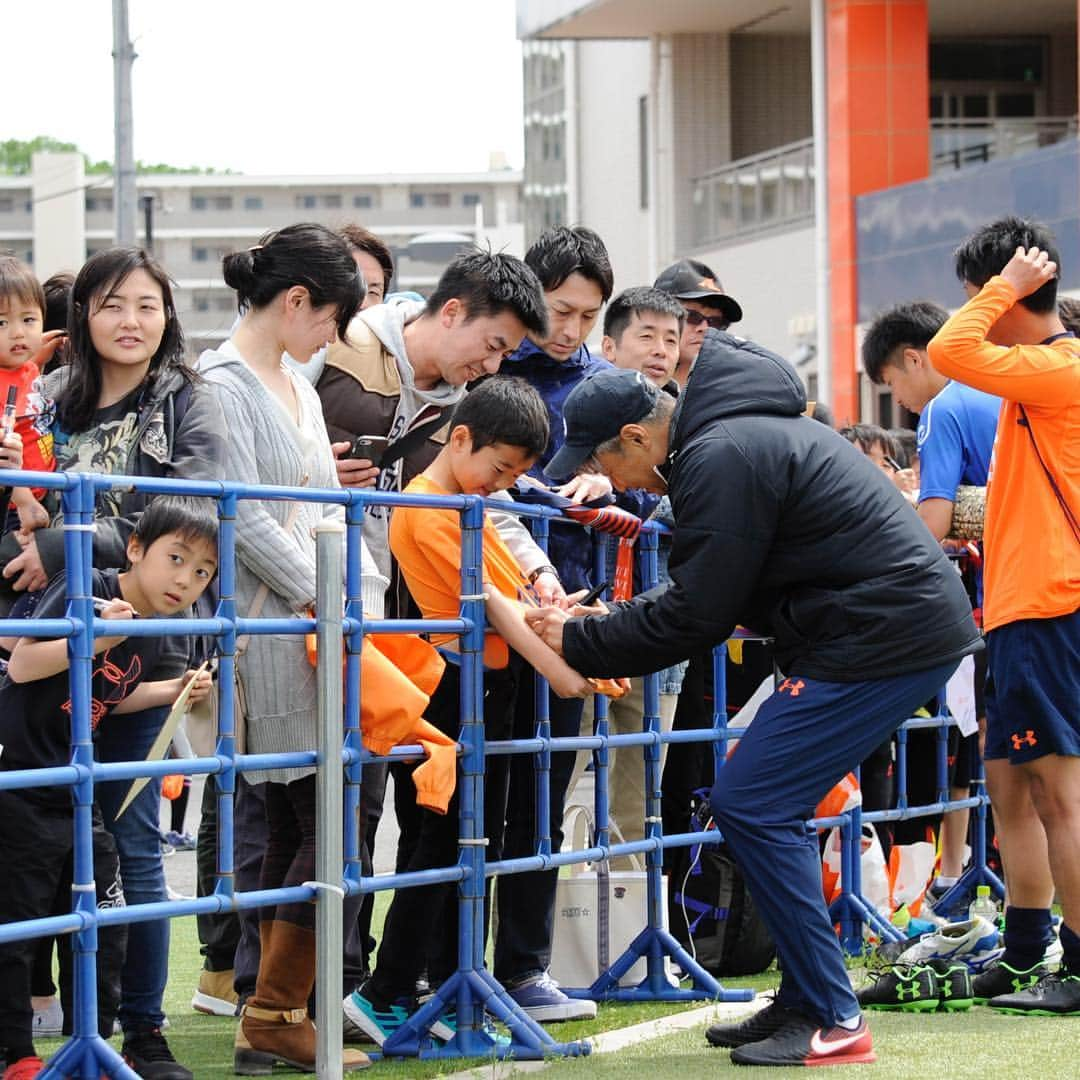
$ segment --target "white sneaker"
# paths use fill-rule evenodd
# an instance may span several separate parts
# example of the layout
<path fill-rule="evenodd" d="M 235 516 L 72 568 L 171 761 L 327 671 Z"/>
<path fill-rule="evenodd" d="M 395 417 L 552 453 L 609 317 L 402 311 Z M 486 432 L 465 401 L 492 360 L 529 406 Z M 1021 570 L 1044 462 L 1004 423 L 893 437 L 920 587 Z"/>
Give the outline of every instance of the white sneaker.
<path fill-rule="evenodd" d="M 1000 934 L 995 925 L 979 916 L 961 922 L 949 923 L 933 933 L 926 934 L 900 953 L 894 962 L 902 964 L 924 964 L 931 960 L 963 961 L 973 973 L 979 973 L 1002 956 L 1004 952 Z"/>
<path fill-rule="evenodd" d="M 43 1038 L 61 1036 L 63 1024 L 63 1011 L 59 999 L 54 997 L 47 1008 L 39 1011 L 35 1010 L 33 1014 L 33 1023 L 32 1030 L 34 1038 Z"/>

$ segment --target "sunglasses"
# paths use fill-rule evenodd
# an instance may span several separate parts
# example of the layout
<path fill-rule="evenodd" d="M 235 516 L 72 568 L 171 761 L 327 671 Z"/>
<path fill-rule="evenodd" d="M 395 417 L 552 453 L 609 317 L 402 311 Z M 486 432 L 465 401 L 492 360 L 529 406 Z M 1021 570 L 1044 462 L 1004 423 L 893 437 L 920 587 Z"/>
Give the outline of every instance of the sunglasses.
<path fill-rule="evenodd" d="M 690 326 L 695 327 L 699 326 L 703 323 L 707 323 L 710 328 L 718 330 L 726 330 L 729 325 L 729 320 L 723 315 L 708 316 L 694 309 L 684 309 L 686 321 Z"/>

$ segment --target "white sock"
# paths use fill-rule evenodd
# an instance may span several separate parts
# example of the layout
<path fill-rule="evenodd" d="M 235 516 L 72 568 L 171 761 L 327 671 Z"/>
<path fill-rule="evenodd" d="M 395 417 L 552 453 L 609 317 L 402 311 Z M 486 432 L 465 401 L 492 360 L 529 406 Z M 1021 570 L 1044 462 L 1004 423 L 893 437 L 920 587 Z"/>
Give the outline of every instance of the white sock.
<path fill-rule="evenodd" d="M 862 1020 L 862 1014 L 858 1013 L 852 1017 L 845 1019 L 838 1020 L 838 1026 L 850 1031 L 856 1030 L 859 1026 Z"/>
<path fill-rule="evenodd" d="M 946 889 L 951 887 L 957 883 L 959 879 L 955 877 L 947 877 L 939 875 L 935 880 L 934 884 L 941 889 Z"/>

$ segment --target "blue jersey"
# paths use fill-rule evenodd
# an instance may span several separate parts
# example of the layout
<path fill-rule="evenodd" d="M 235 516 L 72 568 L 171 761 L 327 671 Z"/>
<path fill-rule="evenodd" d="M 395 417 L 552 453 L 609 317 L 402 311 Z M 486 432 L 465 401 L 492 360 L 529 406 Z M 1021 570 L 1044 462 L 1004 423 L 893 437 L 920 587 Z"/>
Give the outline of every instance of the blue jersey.
<path fill-rule="evenodd" d="M 924 409 L 919 419 L 917 433 L 920 473 L 919 501 L 937 497 L 954 502 L 957 485 L 986 486 L 1001 402 L 998 398 L 952 380 Z"/>

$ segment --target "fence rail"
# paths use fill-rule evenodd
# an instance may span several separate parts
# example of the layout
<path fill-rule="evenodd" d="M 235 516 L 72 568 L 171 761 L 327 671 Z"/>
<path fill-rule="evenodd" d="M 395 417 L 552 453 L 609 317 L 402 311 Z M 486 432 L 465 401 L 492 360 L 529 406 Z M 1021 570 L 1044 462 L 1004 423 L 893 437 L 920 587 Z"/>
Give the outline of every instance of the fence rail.
<path fill-rule="evenodd" d="M 482 661 L 485 622 L 481 578 L 484 501 L 474 496 L 426 496 L 93 475 L 11 472 L 8 483 L 61 490 L 64 516 L 68 618 L 36 621 L 0 620 L 0 633 L 69 638 L 73 762 L 56 768 L 0 772 L 0 790 L 49 785 L 70 786 L 73 793 L 74 864 L 72 913 L 0 926 L 0 943 L 52 934 L 73 934 L 75 997 L 74 1032 L 41 1076 L 136 1077 L 97 1032 L 96 957 L 98 927 L 196 914 L 233 912 L 288 902 L 317 901 L 318 999 L 330 1003 L 341 998 L 341 916 L 343 895 L 457 881 L 459 888 L 459 971 L 384 1045 L 385 1054 L 454 1057 L 494 1055 L 521 1058 L 588 1053 L 588 1043 L 557 1042 L 523 1012 L 484 968 L 483 905 L 485 877 L 645 853 L 647 874 L 647 922 L 629 948 L 589 987 L 571 988 L 576 995 L 609 1000 L 750 1000 L 751 990 L 727 990 L 697 964 L 666 929 L 662 858 L 666 848 L 719 842 L 716 831 L 664 835 L 660 815 L 660 750 L 663 743 L 712 742 L 719 770 L 729 738 L 724 710 L 724 645 L 715 651 L 717 709 L 712 729 L 660 732 L 658 675 L 646 677 L 642 733 L 608 735 L 605 698 L 597 698 L 596 734 L 553 739 L 546 712 L 547 693 L 539 692 L 534 738 L 484 743 Z M 379 757 L 362 748 L 360 736 L 360 655 L 364 634 L 449 631 L 461 635 L 462 702 L 459 859 L 453 866 L 399 874 L 361 875 L 358 818 L 362 766 L 370 761 L 418 759 L 422 748 L 405 745 Z M 93 759 L 90 716 L 92 639 L 107 632 L 149 635 L 179 632 L 217 635 L 220 644 L 218 738 L 214 756 L 163 762 L 96 763 Z M 210 619 L 101 620 L 94 617 L 91 589 L 93 523 L 97 493 L 112 488 L 210 497 L 217 500 L 219 520 L 219 605 Z M 168 773 L 217 776 L 217 874 L 212 896 L 99 910 L 96 906 L 91 835 L 95 783 Z M 457 511 L 462 518 L 461 617 L 455 620 L 367 620 L 361 606 L 361 534 L 367 504 L 434 506 Z M 236 507 L 239 499 L 301 500 L 345 506 L 345 527 L 324 528 L 318 533 L 319 599 L 316 619 L 245 619 L 236 611 Z M 315 764 L 318 772 L 318 880 L 282 890 L 234 891 L 233 796 L 238 771 Z M 318 633 L 319 745 L 309 751 L 277 755 L 237 753 L 233 668 L 238 634 L 307 633 Z M 536 762 L 537 814 L 535 855 L 486 863 L 482 837 L 485 755 L 530 754 Z M 596 751 L 595 844 L 584 850 L 552 851 L 549 809 L 550 754 L 585 749 Z M 862 947 L 862 923 L 869 921 L 886 937 L 899 934 L 861 899 L 858 852 L 862 821 L 879 820 L 881 813 L 914 816 L 951 807 L 943 774 L 935 806 L 902 809 L 871 814 L 855 810 L 835 820 L 845 835 L 842 895 L 833 908 L 848 947 Z M 608 748 L 642 746 L 646 779 L 645 838 L 631 843 L 610 844 L 606 759 Z M 341 1015 L 322 1018 L 318 1026 L 318 1076 L 341 1075 Z M 643 585 L 656 584 L 659 526 L 647 523 L 638 541 Z M 447 1007 L 457 1011 L 457 1035 L 444 1046 L 433 1046 L 426 1031 Z M 546 549 L 547 523 L 559 514 L 550 508 L 514 505 L 511 509 L 532 521 L 537 542 Z M 498 1044 L 483 1030 L 485 1008 L 511 1029 L 510 1045 Z M 664 958 L 673 957 L 691 979 L 690 987 L 673 987 L 666 978 Z M 618 980 L 641 957 L 648 975 L 637 987 L 621 988 Z M 989 880 L 984 849 L 977 847 L 971 880 Z M 981 793 L 963 802 L 984 817 L 987 798 Z M 339 590 L 344 561 L 344 612 Z M 952 720 L 940 716 L 934 722 L 944 729 Z"/>

